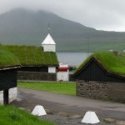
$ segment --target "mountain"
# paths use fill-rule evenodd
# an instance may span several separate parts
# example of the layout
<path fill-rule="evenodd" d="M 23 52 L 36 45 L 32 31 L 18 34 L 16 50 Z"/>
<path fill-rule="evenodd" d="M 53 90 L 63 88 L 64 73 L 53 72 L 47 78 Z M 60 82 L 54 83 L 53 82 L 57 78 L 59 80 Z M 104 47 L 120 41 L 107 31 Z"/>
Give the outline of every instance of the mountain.
<path fill-rule="evenodd" d="M 57 50 L 60 51 L 92 51 L 106 49 L 116 49 L 116 50 L 120 49 L 124 49 L 125 43 L 125 33 L 123 32 L 110 32 L 95 30 L 97 29 L 87 27 L 80 24 L 60 17 L 52 13 L 43 11 L 37 11 L 37 12 L 29 10 L 21 9 L 15 9 L 0 15 L 0 43 L 3 44 L 24 44 L 40 46 L 41 43 L 46 36 L 48 32 L 48 24 L 49 24 L 51 28 L 50 32 L 55 40 L 57 44 Z"/>

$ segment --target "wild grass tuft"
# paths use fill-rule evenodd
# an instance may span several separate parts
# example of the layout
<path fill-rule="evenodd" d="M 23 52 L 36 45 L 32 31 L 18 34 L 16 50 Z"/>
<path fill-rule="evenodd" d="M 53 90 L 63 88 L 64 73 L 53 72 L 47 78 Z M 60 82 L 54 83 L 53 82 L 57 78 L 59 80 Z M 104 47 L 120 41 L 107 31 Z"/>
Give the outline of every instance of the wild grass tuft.
<path fill-rule="evenodd" d="M 47 121 L 40 119 L 39 118 L 34 116 L 27 112 L 19 109 L 13 106 L 0 106 L 0 125 L 53 125 L 55 124 L 48 122 L 50 121 Z"/>

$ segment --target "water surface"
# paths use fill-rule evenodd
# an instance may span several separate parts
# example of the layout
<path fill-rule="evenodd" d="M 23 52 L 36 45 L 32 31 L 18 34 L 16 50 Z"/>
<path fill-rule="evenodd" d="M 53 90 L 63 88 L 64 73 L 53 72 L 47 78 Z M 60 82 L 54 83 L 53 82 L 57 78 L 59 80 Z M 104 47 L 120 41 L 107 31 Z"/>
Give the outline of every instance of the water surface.
<path fill-rule="evenodd" d="M 75 52 L 57 52 L 57 55 L 60 63 L 69 64 L 67 65 L 75 66 L 79 66 L 91 53 L 76 52 Z"/>

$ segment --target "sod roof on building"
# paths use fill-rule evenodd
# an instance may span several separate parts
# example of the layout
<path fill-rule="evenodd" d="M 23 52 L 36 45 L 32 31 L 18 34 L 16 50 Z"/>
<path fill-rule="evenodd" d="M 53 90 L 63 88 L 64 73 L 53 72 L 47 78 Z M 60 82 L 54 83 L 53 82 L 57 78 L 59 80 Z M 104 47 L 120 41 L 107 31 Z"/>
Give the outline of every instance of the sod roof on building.
<path fill-rule="evenodd" d="M 15 68 L 13 67 L 18 68 L 16 67 L 20 66 L 20 63 L 17 57 L 12 53 L 8 51 L 1 48 L 0 49 L 0 71 L 2 69 Z"/>
<path fill-rule="evenodd" d="M 96 59 L 96 60 L 102 67 L 103 68 L 108 72 L 111 73 L 116 74 L 121 76 L 125 76 L 125 53 L 119 53 L 111 52 L 105 51 L 107 52 L 97 52 L 93 54 L 84 61 L 78 68 L 74 74 L 74 75 L 80 72 L 84 67 L 92 58 Z"/>
<path fill-rule="evenodd" d="M 9 45 L 4 46 L 6 45 L 2 46 L 4 45 L 0 46 L 0 48 L 4 49 L 5 50 L 9 51 L 15 55 L 19 60 L 22 66 L 42 66 L 46 65 L 45 66 L 49 65 L 53 66 L 58 65 L 58 60 L 56 54 L 57 53 L 51 52 L 43 52 L 42 47 L 29 46 L 25 46 Z"/>

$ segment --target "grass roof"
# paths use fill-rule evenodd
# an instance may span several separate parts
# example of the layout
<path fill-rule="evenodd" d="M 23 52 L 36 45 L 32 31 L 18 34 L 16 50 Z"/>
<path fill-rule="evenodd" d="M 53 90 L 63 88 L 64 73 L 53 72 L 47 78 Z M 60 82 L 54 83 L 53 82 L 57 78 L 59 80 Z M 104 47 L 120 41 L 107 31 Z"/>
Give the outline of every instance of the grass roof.
<path fill-rule="evenodd" d="M 11 52 L 12 53 L 18 58 L 22 66 L 36 66 L 51 65 L 58 65 L 58 60 L 56 54 L 57 53 L 51 52 L 43 52 L 43 51 L 41 47 L 29 46 L 23 46 L 11 45 L 8 45 L 4 46 L 0 46 L 4 49 Z"/>
<path fill-rule="evenodd" d="M 14 67 L 18 65 L 19 67 L 20 63 L 17 57 L 12 53 L 1 48 L 0 51 L 0 70 L 1 68 Z"/>
<path fill-rule="evenodd" d="M 82 69 L 86 64 L 87 63 L 88 63 L 90 59 L 95 58 L 103 67 L 107 72 L 114 73 L 120 75 L 125 76 L 125 53 L 119 53 L 111 52 L 105 51 L 107 52 L 97 52 L 93 54 L 84 61 L 79 67 L 75 73 L 75 74 L 81 71 Z"/>

